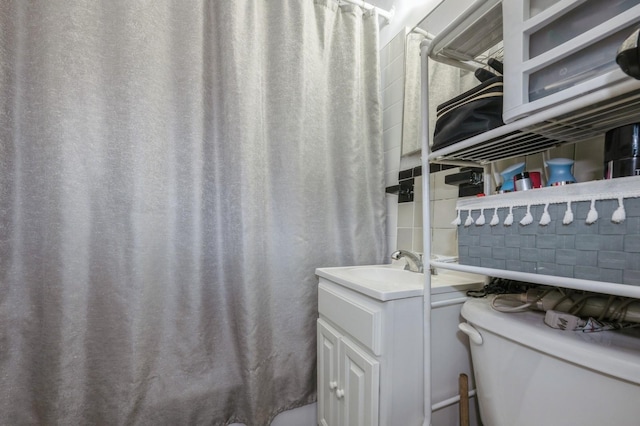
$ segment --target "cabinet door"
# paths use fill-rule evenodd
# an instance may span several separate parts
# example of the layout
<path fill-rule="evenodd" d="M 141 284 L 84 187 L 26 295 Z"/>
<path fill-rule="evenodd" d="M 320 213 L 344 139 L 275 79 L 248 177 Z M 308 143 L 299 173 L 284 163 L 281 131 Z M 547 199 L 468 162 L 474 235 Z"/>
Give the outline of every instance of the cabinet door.
<path fill-rule="evenodd" d="M 322 426 L 338 426 L 338 401 L 335 394 L 338 386 L 338 358 L 339 354 L 338 349 L 340 338 L 340 334 L 320 318 L 317 322 L 317 379 L 318 393 L 317 397 L 318 403 L 318 424 Z"/>
<path fill-rule="evenodd" d="M 342 421 L 342 426 L 377 426 L 379 415 L 379 362 L 361 350 L 347 338 L 343 337 L 340 343 L 340 363 L 341 372 L 339 384 L 336 394 L 341 401 Z"/>

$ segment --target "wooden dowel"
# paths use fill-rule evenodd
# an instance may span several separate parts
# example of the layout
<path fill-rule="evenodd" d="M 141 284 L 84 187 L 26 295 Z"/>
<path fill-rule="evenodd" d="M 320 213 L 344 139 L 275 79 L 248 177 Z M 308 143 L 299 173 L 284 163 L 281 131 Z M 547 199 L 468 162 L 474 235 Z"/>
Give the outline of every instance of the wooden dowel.
<path fill-rule="evenodd" d="M 463 373 L 459 377 L 459 395 L 460 397 L 459 408 L 460 426 L 469 426 L 469 408 L 468 385 L 468 379 L 467 375 Z"/>

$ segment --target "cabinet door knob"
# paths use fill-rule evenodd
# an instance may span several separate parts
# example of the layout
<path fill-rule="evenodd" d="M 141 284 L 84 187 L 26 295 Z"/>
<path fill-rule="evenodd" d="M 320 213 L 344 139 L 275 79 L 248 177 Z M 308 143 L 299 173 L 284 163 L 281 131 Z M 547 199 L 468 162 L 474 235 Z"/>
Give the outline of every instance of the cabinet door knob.
<path fill-rule="evenodd" d="M 329 383 L 329 387 L 332 391 L 333 390 L 337 388 L 337 382 L 335 381 L 330 381 Z"/>
<path fill-rule="evenodd" d="M 344 397 L 344 390 L 342 389 L 337 389 L 336 392 L 336 397 L 340 399 Z"/>

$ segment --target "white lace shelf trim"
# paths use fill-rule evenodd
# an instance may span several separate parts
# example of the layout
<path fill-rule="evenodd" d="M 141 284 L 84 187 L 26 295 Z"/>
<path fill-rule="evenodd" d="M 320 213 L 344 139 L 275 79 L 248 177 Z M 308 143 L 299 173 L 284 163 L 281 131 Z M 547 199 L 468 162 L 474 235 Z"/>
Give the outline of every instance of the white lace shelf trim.
<path fill-rule="evenodd" d="M 603 200 L 618 200 L 618 207 L 611 217 L 612 222 L 619 223 L 625 220 L 626 214 L 624 207 L 624 199 L 640 197 L 640 176 L 629 177 L 581 183 L 563 186 L 542 188 L 533 190 L 458 200 L 456 207 L 457 217 L 451 224 L 461 225 L 460 211 L 469 211 L 463 226 L 470 226 L 475 223 L 477 227 L 485 224 L 485 210 L 493 210 L 492 218 L 488 225 L 495 226 L 499 224 L 497 209 L 502 208 L 509 208 L 509 213 L 502 224 L 509 227 L 513 222 L 513 207 L 527 207 L 527 214 L 519 223 L 525 226 L 535 221 L 531 213 L 531 206 L 538 205 L 545 205 L 544 211 L 538 222 L 542 226 L 549 224 L 551 220 L 548 211 L 549 204 L 566 204 L 567 208 L 563 218 L 563 224 L 567 225 L 573 222 L 574 218 L 571 204 L 580 201 L 591 201 L 590 210 L 585 222 L 589 224 L 595 223 L 599 217 L 596 207 L 596 201 Z M 474 210 L 479 210 L 480 214 L 475 220 L 470 213 Z"/>

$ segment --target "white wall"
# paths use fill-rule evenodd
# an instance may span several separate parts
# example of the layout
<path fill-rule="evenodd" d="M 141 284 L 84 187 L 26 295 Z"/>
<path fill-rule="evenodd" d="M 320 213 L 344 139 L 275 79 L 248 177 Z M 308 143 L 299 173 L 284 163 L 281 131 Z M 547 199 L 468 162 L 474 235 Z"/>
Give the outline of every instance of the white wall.
<path fill-rule="evenodd" d="M 383 109 L 383 121 L 386 187 L 398 184 L 398 171 L 412 168 L 420 164 L 420 155 L 415 155 L 409 158 L 401 158 L 402 132 L 402 112 L 404 97 L 404 43 L 407 32 L 417 25 L 443 1 L 441 0 L 382 0 L 374 2 L 380 7 L 387 9 L 395 6 L 395 15 L 390 24 L 381 27 L 380 32 Z M 387 194 L 387 227 L 386 234 L 389 251 L 404 248 L 422 252 L 422 212 L 421 185 L 422 179 L 418 178 L 414 190 L 415 202 L 397 204 L 397 194 Z M 436 217 L 436 229 L 432 230 L 434 241 L 433 251 L 438 254 L 455 255 L 457 251 L 456 234 L 450 219 L 446 225 L 444 216 Z M 438 32 L 448 24 L 447 20 L 455 18 L 462 8 L 468 6 L 470 0 L 457 0 L 442 4 L 438 11 L 437 27 L 429 28 L 433 32 Z M 432 187 L 431 196 L 433 202 L 436 197 L 438 206 L 456 204 L 453 195 L 457 198 L 457 189 L 444 184 L 444 172 L 436 173 L 437 189 Z"/>
<path fill-rule="evenodd" d="M 442 0 L 396 0 L 390 5 L 380 2 L 374 2 L 385 9 L 395 7 L 395 14 L 390 24 L 381 27 L 380 32 L 380 44 L 381 48 L 387 45 L 399 32 L 404 31 L 404 27 L 412 28 L 416 26 L 423 18 L 427 16 L 429 12 L 442 2 Z"/>
<path fill-rule="evenodd" d="M 404 94 L 404 47 L 405 33 L 403 29 L 380 51 L 383 110 L 383 133 L 385 164 L 385 186 L 389 187 L 398 184 L 398 176 L 400 165 L 402 134 L 402 117 Z M 398 194 L 386 194 L 387 220 L 386 237 L 390 253 L 396 249 L 396 243 L 398 232 Z"/>

